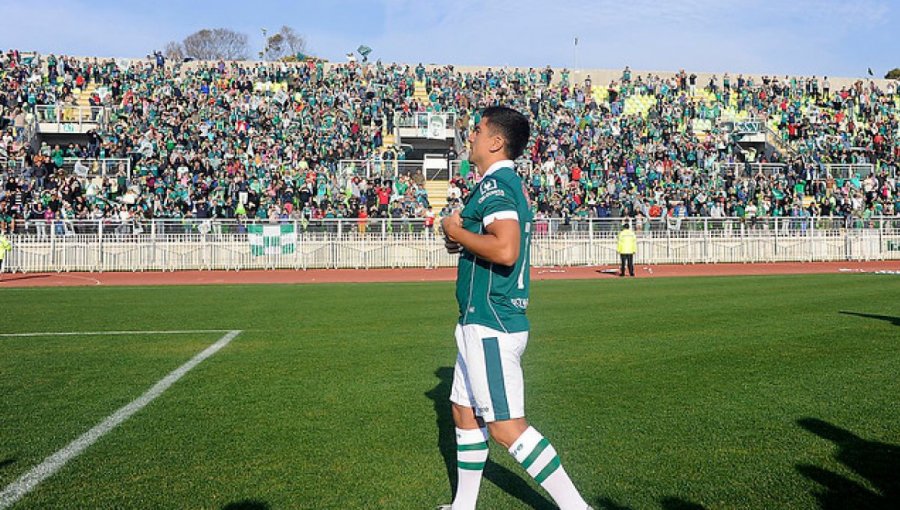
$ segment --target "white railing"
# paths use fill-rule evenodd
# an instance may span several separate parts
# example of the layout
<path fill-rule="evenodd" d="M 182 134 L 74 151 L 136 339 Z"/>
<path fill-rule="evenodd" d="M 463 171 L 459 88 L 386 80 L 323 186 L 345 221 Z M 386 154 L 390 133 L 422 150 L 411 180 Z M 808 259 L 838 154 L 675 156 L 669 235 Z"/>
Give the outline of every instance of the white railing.
<path fill-rule="evenodd" d="M 394 179 L 401 175 L 414 176 L 420 171 L 426 180 L 447 180 L 458 172 L 461 163 L 460 159 L 451 161 L 448 169 L 445 161 L 405 160 L 383 160 L 369 159 L 367 160 L 339 160 L 338 165 L 338 171 L 340 175 L 354 175 L 371 179 L 376 177 Z"/>
<path fill-rule="evenodd" d="M 766 176 L 779 175 L 786 175 L 787 169 L 787 165 L 779 163 L 715 163 L 714 167 L 717 168 L 719 173 L 723 174 L 730 170 L 732 171 L 735 177 L 751 177 L 756 175 L 761 172 Z"/>
<path fill-rule="evenodd" d="M 27 272 L 68 271 L 163 271 L 209 269 L 233 270 L 282 268 L 305 269 L 317 268 L 444 267 L 456 265 L 457 257 L 446 253 L 440 235 L 424 226 L 422 219 L 394 220 L 347 220 L 295 221 L 296 247 L 293 253 L 255 256 L 252 252 L 245 224 L 229 221 L 154 221 L 32 222 L 9 237 L 13 246 L 6 265 L 9 270 Z M 789 261 L 900 260 L 900 217 L 879 217 L 847 221 L 842 218 L 760 219 L 754 222 L 737 219 L 682 218 L 681 222 L 662 219 L 636 225 L 638 236 L 638 264 L 733 263 Z M 551 220 L 535 220 L 531 257 L 533 266 L 571 266 L 616 263 L 616 237 L 621 220 Z"/>
<path fill-rule="evenodd" d="M 389 178 L 395 178 L 400 175 L 415 175 L 417 171 L 422 171 L 426 180 L 447 180 L 459 174 L 463 160 L 454 160 L 450 162 L 449 174 L 445 164 L 437 168 L 428 165 L 425 160 L 370 160 L 339 160 L 338 169 L 340 175 L 355 175 L 369 179 L 374 177 Z M 534 165 L 532 161 L 525 159 L 520 159 L 515 162 L 519 175 L 531 175 L 535 170 L 539 171 L 540 167 Z M 476 172 L 475 165 L 470 166 L 470 172 Z"/>
<path fill-rule="evenodd" d="M 847 179 L 855 177 L 862 179 L 867 177 L 874 172 L 874 164 L 825 164 L 821 166 L 826 173 L 837 179 Z"/>
<path fill-rule="evenodd" d="M 131 176 L 131 158 L 64 158 L 62 168 L 68 172 L 84 178 L 116 176 L 120 171 L 124 173 L 130 182 Z"/>
<path fill-rule="evenodd" d="M 723 117 L 719 120 L 718 125 L 724 132 L 736 134 L 756 134 L 765 132 L 766 126 L 766 119 L 761 117 L 755 118 L 749 118 L 741 120 L 733 119 L 727 119 Z"/>
<path fill-rule="evenodd" d="M 874 165 L 870 164 L 815 164 L 813 168 L 813 179 L 819 180 L 824 179 L 829 175 L 836 179 L 847 179 L 855 177 L 862 179 L 874 172 Z M 721 173 L 731 169 L 736 177 L 751 177 L 756 175 L 761 171 L 765 176 L 780 175 L 787 175 L 788 166 L 780 163 L 716 163 L 715 167 Z"/>
<path fill-rule="evenodd" d="M 104 107 L 92 106 L 76 106 L 57 104 L 59 105 L 39 105 L 35 107 L 35 115 L 37 123 L 49 123 L 58 124 L 60 133 L 72 132 L 76 133 L 85 131 L 85 124 L 96 124 L 103 127 L 106 123 L 106 110 Z"/>
<path fill-rule="evenodd" d="M 456 120 L 456 112 L 414 112 L 406 113 L 401 110 L 395 111 L 395 127 L 402 128 L 407 128 L 426 129 L 438 119 L 442 121 L 444 129 L 454 129 Z"/>
<path fill-rule="evenodd" d="M 68 174 L 82 178 L 109 177 L 116 176 L 121 170 L 130 182 L 131 177 L 131 158 L 83 158 L 67 157 L 63 159 L 63 163 L 60 168 Z M 16 160 L 10 160 L 7 168 L 15 174 L 19 174 L 23 172 L 25 168 L 25 161 L 23 157 Z"/>

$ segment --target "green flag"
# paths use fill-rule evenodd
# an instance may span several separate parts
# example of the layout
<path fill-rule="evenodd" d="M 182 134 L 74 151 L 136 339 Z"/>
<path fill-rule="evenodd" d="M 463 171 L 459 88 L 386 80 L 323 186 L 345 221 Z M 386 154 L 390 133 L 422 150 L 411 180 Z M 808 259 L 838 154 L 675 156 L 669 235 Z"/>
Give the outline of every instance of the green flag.
<path fill-rule="evenodd" d="M 296 238 L 293 224 L 284 224 L 282 225 L 250 225 L 248 229 L 248 234 L 251 250 L 251 254 L 255 256 L 285 254 L 291 254 L 295 252 L 296 242 Z"/>

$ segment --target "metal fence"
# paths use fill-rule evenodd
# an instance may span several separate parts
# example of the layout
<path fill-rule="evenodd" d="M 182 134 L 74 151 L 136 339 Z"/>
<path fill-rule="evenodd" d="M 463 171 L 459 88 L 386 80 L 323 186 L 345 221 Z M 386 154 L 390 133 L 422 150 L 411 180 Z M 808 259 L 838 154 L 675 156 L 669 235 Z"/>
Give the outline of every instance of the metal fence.
<path fill-rule="evenodd" d="M 714 166 L 720 174 L 730 169 L 736 177 L 752 177 L 761 172 L 765 176 L 779 175 L 786 176 L 788 171 L 788 166 L 780 163 L 718 163 Z M 874 172 L 874 165 L 870 164 L 823 164 L 813 166 L 813 179 L 818 180 L 825 179 L 828 174 L 837 179 L 847 179 L 855 177 L 862 179 Z"/>
<path fill-rule="evenodd" d="M 413 128 L 427 130 L 433 122 L 439 121 L 442 129 L 450 130 L 454 129 L 457 116 L 455 112 L 411 112 L 407 113 L 400 110 L 395 111 L 395 126 L 399 128 Z"/>
<path fill-rule="evenodd" d="M 131 158 L 91 158 L 65 157 L 62 164 L 59 168 L 69 175 L 74 175 L 80 178 L 114 177 L 121 171 L 130 182 L 132 174 Z M 23 175 L 30 178 L 31 176 L 25 174 L 25 157 L 8 161 L 6 173 L 0 167 L 0 174 Z"/>
<path fill-rule="evenodd" d="M 459 170 L 460 160 L 454 160 L 450 162 L 450 167 L 448 171 L 446 161 L 440 162 L 438 169 L 434 167 L 435 163 L 423 160 L 367 159 L 365 160 L 339 160 L 338 165 L 338 173 L 344 175 L 354 175 L 369 179 L 377 177 L 382 178 L 394 179 L 401 175 L 413 176 L 421 172 L 426 180 L 449 179 L 449 172 L 455 172 Z M 431 167 L 425 163 L 432 163 Z"/>
<path fill-rule="evenodd" d="M 439 233 L 423 224 L 423 220 L 344 219 L 293 222 L 295 244 L 292 252 L 254 256 L 248 234 L 249 224 L 232 221 L 76 221 L 28 222 L 9 237 L 13 246 L 7 261 L 8 270 L 26 272 L 69 271 L 139 271 L 342 268 L 425 268 L 454 266 L 458 257 L 446 253 Z M 736 218 L 691 218 L 655 220 L 634 225 L 638 234 L 637 264 L 740 263 L 787 261 L 900 260 L 900 217 L 877 217 L 848 221 L 843 218 L 765 219 L 746 221 Z M 571 266 L 616 264 L 616 237 L 621 220 L 601 219 L 566 220 L 555 219 L 535 220 L 531 253 L 532 266 Z"/>
<path fill-rule="evenodd" d="M 52 123 L 64 126 L 60 132 L 69 132 L 68 126 L 74 132 L 81 132 L 84 128 L 84 124 L 88 123 L 102 126 L 106 126 L 107 116 L 107 112 L 104 107 L 92 106 L 78 106 L 60 104 L 56 105 L 39 105 L 35 107 L 35 115 L 38 123 Z"/>

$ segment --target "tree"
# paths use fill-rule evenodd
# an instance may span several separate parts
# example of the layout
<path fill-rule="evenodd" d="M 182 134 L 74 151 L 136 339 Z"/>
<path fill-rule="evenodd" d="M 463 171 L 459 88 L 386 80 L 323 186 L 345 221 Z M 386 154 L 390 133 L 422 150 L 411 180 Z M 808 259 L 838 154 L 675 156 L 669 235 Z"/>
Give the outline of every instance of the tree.
<path fill-rule="evenodd" d="M 304 37 L 296 33 L 294 29 L 285 25 L 278 32 L 267 38 L 265 52 L 265 57 L 270 60 L 275 60 L 305 52 L 306 42 Z"/>
<path fill-rule="evenodd" d="M 224 28 L 216 29 L 203 29 L 192 34 L 185 38 L 182 44 L 185 56 L 192 57 L 198 60 L 246 60 L 249 54 L 248 35 Z"/>
<path fill-rule="evenodd" d="M 285 49 L 284 38 L 279 32 L 267 38 L 265 50 L 265 58 L 268 60 L 277 60 L 285 55 Z"/>
<path fill-rule="evenodd" d="M 900 68 L 894 68 L 885 75 L 885 79 L 900 80 Z"/>
<path fill-rule="evenodd" d="M 169 60 L 175 62 L 182 62 L 185 56 L 183 47 L 181 43 L 175 41 L 171 41 L 166 44 L 164 51 L 164 56 Z"/>

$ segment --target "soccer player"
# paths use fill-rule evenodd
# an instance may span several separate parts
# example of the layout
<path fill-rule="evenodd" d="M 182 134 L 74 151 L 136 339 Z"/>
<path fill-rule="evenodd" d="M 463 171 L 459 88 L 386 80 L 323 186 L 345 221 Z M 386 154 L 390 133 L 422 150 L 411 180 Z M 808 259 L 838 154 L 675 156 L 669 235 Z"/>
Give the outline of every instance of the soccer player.
<path fill-rule="evenodd" d="M 520 113 L 507 107 L 491 107 L 484 110 L 480 121 L 470 136 L 470 161 L 476 165 L 481 179 L 467 198 L 463 208 L 442 220 L 448 252 L 460 252 L 456 289 L 460 315 L 455 334 L 458 350 L 450 399 L 456 428 L 458 485 L 452 505 L 439 508 L 457 510 L 474 509 L 488 452 L 488 434 L 505 447 L 523 467 L 550 495 L 562 510 L 584 510 L 589 508 L 563 468 L 553 446 L 525 420 L 523 375 L 520 361 L 529 337 L 529 324 L 526 314 L 529 296 L 529 256 L 532 214 L 527 193 L 514 168 L 513 160 L 522 154 L 529 139 L 529 121 Z"/>

